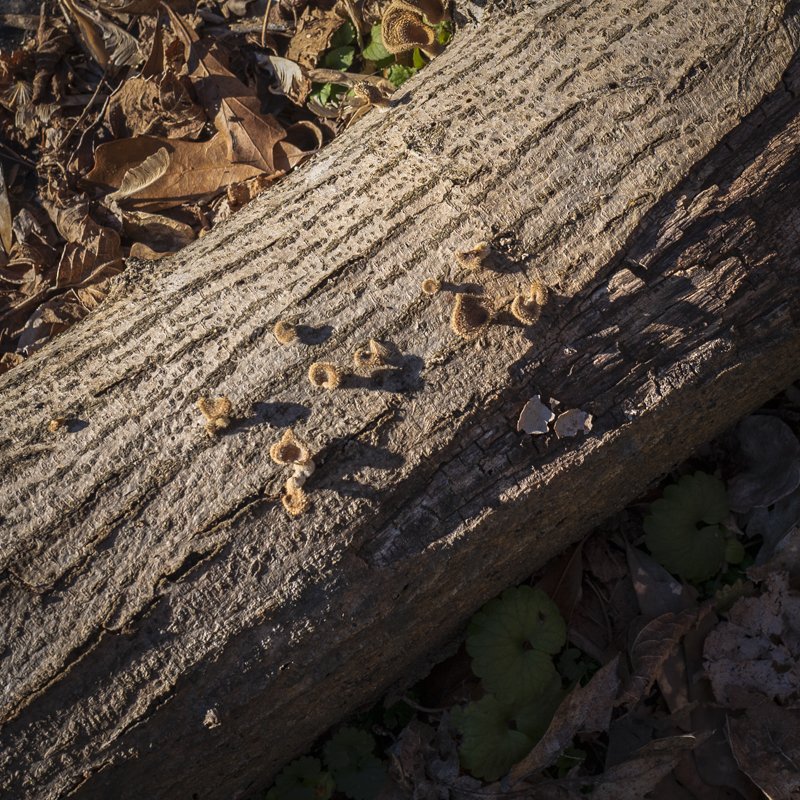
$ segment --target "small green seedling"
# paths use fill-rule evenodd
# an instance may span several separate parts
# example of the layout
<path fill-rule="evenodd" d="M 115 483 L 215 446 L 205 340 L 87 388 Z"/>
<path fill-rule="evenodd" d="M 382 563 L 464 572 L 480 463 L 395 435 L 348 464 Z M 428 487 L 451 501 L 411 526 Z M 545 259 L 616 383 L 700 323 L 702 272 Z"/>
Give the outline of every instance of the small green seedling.
<path fill-rule="evenodd" d="M 557 607 L 545 593 L 529 586 L 507 589 L 500 597 L 490 601 L 472 618 L 468 630 L 466 648 L 472 659 L 472 669 L 481 680 L 488 692 L 495 694 L 500 702 L 521 705 L 540 694 L 557 676 L 552 656 L 560 651 L 566 641 L 566 626 Z"/>
<path fill-rule="evenodd" d="M 365 731 L 350 727 L 343 727 L 325 744 L 323 751 L 325 762 L 335 781 L 336 788 L 353 800 L 374 800 L 380 792 L 386 778 L 386 771 L 384 763 L 374 755 L 375 739 Z"/>
<path fill-rule="evenodd" d="M 327 800 L 332 796 L 334 789 L 334 781 L 332 775 L 322 769 L 321 761 L 312 757 L 302 757 L 288 764 L 278 775 L 273 786 L 266 794 L 266 800 Z"/>
<path fill-rule="evenodd" d="M 677 576 L 690 581 L 702 581 L 716 574 L 726 560 L 743 557 L 744 552 L 737 540 L 727 539 L 722 523 L 727 519 L 729 512 L 726 490 L 722 481 L 710 474 L 697 472 L 692 475 L 685 475 L 676 483 L 665 488 L 662 498 L 654 502 L 644 523 L 646 545 L 657 561 Z"/>

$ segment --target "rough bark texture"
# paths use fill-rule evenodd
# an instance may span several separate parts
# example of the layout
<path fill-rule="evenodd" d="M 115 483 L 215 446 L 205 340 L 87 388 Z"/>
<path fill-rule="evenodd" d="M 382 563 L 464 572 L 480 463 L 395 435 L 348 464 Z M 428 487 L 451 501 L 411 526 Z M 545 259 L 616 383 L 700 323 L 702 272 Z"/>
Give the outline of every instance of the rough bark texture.
<path fill-rule="evenodd" d="M 105 307 L 0 380 L 2 482 L 0 784 L 9 798 L 237 798 L 255 789 L 331 723 L 425 664 L 432 650 L 451 641 L 469 614 L 492 594 L 526 575 L 708 438 L 800 375 L 800 219 L 800 104 L 795 102 L 800 15 L 797 3 L 737 0 L 547 1 L 495 10 L 462 29 L 448 50 L 400 93 L 389 114 L 373 113 L 268 194 L 168 263 L 135 265 Z M 477 344 L 457 339 L 447 326 L 453 295 L 423 296 L 418 287 L 424 277 L 481 285 L 488 296 L 509 296 L 536 276 L 551 288 L 551 300 L 538 324 L 526 328 L 503 316 Z M 266 452 L 289 424 L 316 449 L 317 471 L 308 485 L 315 507 L 297 521 L 288 518 L 278 502 L 284 475 Z M 346 365 L 370 335 L 394 343 L 403 367 L 376 379 L 352 377 L 336 392 L 313 389 L 304 375 L 316 359 Z M 591 436 L 562 440 L 517 434 L 513 426 L 524 402 L 535 392 L 595 415 Z M 217 440 L 206 437 L 194 402 L 200 394 L 231 397 L 238 420 Z M 491 238 L 498 252 L 494 270 L 465 275 L 454 266 L 452 252 Z M 269 332 L 279 317 L 302 321 L 306 343 L 280 347 Z M 74 419 L 69 433 L 49 434 L 48 420 L 66 414 Z"/>

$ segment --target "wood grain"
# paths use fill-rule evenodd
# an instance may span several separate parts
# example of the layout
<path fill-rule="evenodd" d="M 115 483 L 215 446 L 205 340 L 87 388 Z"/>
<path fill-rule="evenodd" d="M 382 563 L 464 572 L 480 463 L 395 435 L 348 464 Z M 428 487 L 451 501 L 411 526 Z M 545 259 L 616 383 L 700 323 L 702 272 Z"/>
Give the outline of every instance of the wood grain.
<path fill-rule="evenodd" d="M 551 2 L 491 9 L 397 95 L 392 111 L 371 114 L 262 198 L 168 262 L 134 264 L 100 310 L 0 380 L 2 486 L 0 560 L 3 619 L 0 787 L 14 797 L 240 797 L 256 788 L 330 724 L 425 664 L 482 601 L 527 574 L 705 440 L 800 374 L 798 219 L 794 201 L 798 188 L 797 51 L 800 21 L 795 4 L 733 1 Z M 538 277 L 553 296 L 540 322 L 526 329 L 503 316 L 477 344 L 455 338 L 447 325 L 453 294 L 424 297 L 418 286 L 428 276 L 504 298 Z M 311 513 L 291 521 L 278 501 L 285 474 L 268 458 L 268 448 L 290 424 L 316 450 Z M 592 436 L 559 441 L 516 434 L 516 415 L 534 392 L 595 415 Z M 370 336 L 395 345 L 399 368 L 375 379 L 353 376 L 336 392 L 317 390 L 304 377 L 311 362 L 346 364 Z M 237 420 L 225 435 L 210 440 L 194 402 L 201 395 L 231 397 Z M 453 251 L 490 238 L 497 253 L 492 269 L 475 275 L 455 268 Z M 305 343 L 281 347 L 270 332 L 280 318 L 299 320 Z M 57 415 L 72 419 L 69 433 L 52 435 L 46 425 Z M 203 725 L 210 708 L 221 724 Z"/>

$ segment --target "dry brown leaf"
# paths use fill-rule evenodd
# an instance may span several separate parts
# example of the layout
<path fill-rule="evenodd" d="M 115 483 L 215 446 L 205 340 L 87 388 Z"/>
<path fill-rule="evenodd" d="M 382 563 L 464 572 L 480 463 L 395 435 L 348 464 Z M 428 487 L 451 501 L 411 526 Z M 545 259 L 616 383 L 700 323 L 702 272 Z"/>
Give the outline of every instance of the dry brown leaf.
<path fill-rule="evenodd" d="M 568 627 L 572 619 L 574 612 L 580 601 L 582 594 L 583 568 L 583 540 L 573 547 L 560 557 L 552 562 L 542 577 L 537 583 L 535 588 L 539 589 L 549 596 L 557 606 Z"/>
<path fill-rule="evenodd" d="M 196 34 L 179 15 L 167 9 L 175 32 L 184 45 L 186 58 L 194 88 L 199 100 L 219 131 L 228 137 L 231 145 L 230 159 L 233 163 L 250 165 L 268 173 L 276 172 L 274 156 L 275 145 L 285 137 L 284 129 L 271 114 L 260 114 L 260 103 L 253 90 L 243 84 L 225 65 L 222 52 L 216 45 L 209 46 L 199 40 Z"/>
<path fill-rule="evenodd" d="M 608 730 L 614 705 L 620 686 L 618 671 L 619 655 L 596 673 L 585 687 L 575 687 L 560 704 L 544 735 L 526 757 L 512 768 L 508 776 L 512 785 L 524 780 L 526 776 L 537 772 L 553 764 L 564 749 L 569 746 L 577 732 L 604 732 Z"/>
<path fill-rule="evenodd" d="M 796 800 L 800 795 L 800 712 L 783 708 L 761 696 L 752 695 L 742 718 L 729 717 L 727 731 L 732 750 L 740 769 L 772 800 Z"/>
<path fill-rule="evenodd" d="M 290 43 L 285 56 L 306 68 L 315 67 L 320 57 L 329 47 L 332 37 L 345 21 L 344 16 L 337 13 L 336 5 L 327 4 L 328 8 L 323 8 L 315 4 L 306 7 L 298 21 L 296 31 Z"/>
<path fill-rule="evenodd" d="M 196 238 L 193 228 L 184 222 L 163 215 L 153 214 L 138 211 L 126 210 L 122 212 L 123 230 L 124 234 L 135 242 L 142 244 L 158 253 L 174 252 L 181 249 Z"/>
<path fill-rule="evenodd" d="M 296 105 L 302 105 L 310 93 L 312 85 L 301 65 L 291 59 L 273 55 L 263 56 L 263 61 L 272 73 L 275 79 L 270 90 L 288 96 Z"/>
<path fill-rule="evenodd" d="M 728 621 L 721 624 L 707 636 L 704 648 L 705 667 L 717 701 L 735 708 L 736 693 L 745 688 L 760 692 L 785 704 L 800 704 L 800 594 L 791 590 L 786 573 L 773 573 L 767 577 L 768 590 L 761 596 L 741 599 L 730 609 Z"/>
<path fill-rule="evenodd" d="M 166 148 L 162 147 L 146 158 L 139 164 L 128 169 L 121 182 L 119 189 L 109 194 L 107 200 L 111 202 L 116 202 L 144 190 L 164 175 L 169 166 L 170 156 Z"/>
<path fill-rule="evenodd" d="M 680 640 L 706 615 L 712 611 L 712 606 L 706 606 L 701 609 L 688 609 L 678 613 L 668 612 L 650 621 L 640 630 L 631 647 L 630 656 L 634 671 L 620 700 L 621 705 L 634 705 L 648 693 L 653 683 L 662 677 L 664 668 L 670 658 L 676 653 Z M 685 674 L 685 670 L 679 673 L 682 679 Z M 673 684 L 678 682 L 671 674 Z"/>
<path fill-rule="evenodd" d="M 103 30 L 91 14 L 74 0 L 63 0 L 64 4 L 71 13 L 81 35 L 82 41 L 92 57 L 104 71 L 108 67 L 110 59 L 109 53 L 104 43 Z"/>
<path fill-rule="evenodd" d="M 110 97 L 105 116 L 107 125 L 116 139 L 140 135 L 158 135 L 170 138 L 197 139 L 204 130 L 206 119 L 204 110 L 192 100 L 186 85 L 170 69 L 152 78 L 132 77 L 124 81 Z"/>
<path fill-rule="evenodd" d="M 77 25 L 83 41 L 90 54 L 105 71 L 111 66 L 135 66 L 142 62 L 142 57 L 137 40 L 124 29 L 107 19 L 100 13 L 88 9 L 76 0 L 62 0 L 71 13 Z"/>
<path fill-rule="evenodd" d="M 10 254 L 12 246 L 12 215 L 2 168 L 0 168 L 0 244 L 7 255 Z"/>
<path fill-rule="evenodd" d="M 159 179 L 126 198 L 125 205 L 153 211 L 180 205 L 190 200 L 213 196 L 230 185 L 263 174 L 261 170 L 250 165 L 230 163 L 230 145 L 222 134 L 218 134 L 206 142 L 193 142 L 145 136 L 105 143 L 97 148 L 95 166 L 87 176 L 87 180 L 114 191 L 119 188 L 128 169 L 139 164 L 162 147 L 170 153 L 169 168 Z"/>
<path fill-rule="evenodd" d="M 665 738 L 655 740 L 639 750 L 631 759 L 606 771 L 599 779 L 595 779 L 595 787 L 591 794 L 592 800 L 641 800 L 657 785 L 659 781 L 669 774 L 685 755 L 706 740 L 707 735 L 697 736 L 686 735 Z"/>
<path fill-rule="evenodd" d="M 175 251 L 158 251 L 151 248 L 146 244 L 139 242 L 134 242 L 130 249 L 129 257 L 149 261 L 154 261 L 172 255 Z"/>

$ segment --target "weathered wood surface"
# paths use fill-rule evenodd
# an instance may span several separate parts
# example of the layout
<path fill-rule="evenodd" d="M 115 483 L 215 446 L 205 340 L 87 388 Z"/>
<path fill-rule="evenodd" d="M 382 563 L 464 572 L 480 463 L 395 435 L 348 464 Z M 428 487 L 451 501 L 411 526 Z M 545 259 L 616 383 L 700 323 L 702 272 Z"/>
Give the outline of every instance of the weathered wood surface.
<path fill-rule="evenodd" d="M 549 2 L 488 13 L 403 91 L 389 114 L 372 114 L 263 198 L 168 263 L 136 265 L 105 307 L 0 380 L 2 649 L 0 775 L 3 797 L 230 798 L 245 796 L 332 722 L 423 665 L 432 648 L 447 643 L 479 603 L 532 570 L 702 442 L 800 375 L 800 226 L 795 202 L 800 188 L 800 105 L 795 101 L 800 14 L 795 4 L 723 0 Z M 490 295 L 507 295 L 538 275 L 554 295 L 536 326 L 496 324 L 478 345 L 457 340 L 447 328 L 451 295 L 421 296 L 421 279 L 472 280 L 453 267 L 452 251 L 491 237 L 501 253 L 499 269 L 475 277 Z M 403 370 L 382 382 L 356 380 L 336 392 L 313 391 L 304 374 L 315 359 L 345 364 L 370 335 L 393 342 L 403 355 Z M 267 448 L 289 424 L 318 451 L 311 513 L 288 520 L 277 499 L 285 475 L 268 460 Z M 595 414 L 595 429 L 585 440 L 522 437 L 513 429 L 520 407 L 534 392 Z M 233 399 L 238 423 L 216 441 L 206 437 L 194 402 L 201 393 Z M 313 329 L 319 344 L 280 347 L 269 333 L 275 319 L 295 316 Z M 82 421 L 64 436 L 49 434 L 47 421 L 65 414 Z"/>

